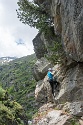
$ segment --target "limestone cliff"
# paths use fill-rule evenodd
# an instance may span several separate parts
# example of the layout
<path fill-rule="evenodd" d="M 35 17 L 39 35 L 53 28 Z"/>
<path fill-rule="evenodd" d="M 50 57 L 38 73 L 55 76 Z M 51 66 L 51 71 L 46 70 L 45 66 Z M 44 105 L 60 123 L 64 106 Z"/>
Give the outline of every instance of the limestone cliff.
<path fill-rule="evenodd" d="M 74 60 L 78 62 L 82 62 L 83 60 L 83 49 L 82 45 L 83 37 L 83 1 L 81 0 L 77 1 L 79 0 L 69 0 L 71 1 L 65 0 L 67 1 L 63 0 L 64 1 L 60 0 L 35 0 L 36 3 L 42 5 L 45 10 L 51 15 L 52 18 L 53 16 L 54 24 L 55 34 L 61 35 L 63 44 L 64 45 L 64 49 L 67 55 L 68 56 Z M 50 12 L 48 11 L 46 10 L 50 10 Z"/>
<path fill-rule="evenodd" d="M 62 1 L 58 0 L 52 0 L 52 14 L 54 18 L 54 22 L 55 32 L 58 33 L 58 32 L 60 33 L 62 37 L 62 41 L 64 45 L 64 49 L 67 55 L 68 56 L 77 62 L 83 62 L 83 48 L 82 44 L 83 38 L 83 1 L 81 0 L 77 1 L 79 0 L 60 0 Z"/>
<path fill-rule="evenodd" d="M 63 45 L 63 47 L 66 57 L 64 61 L 64 65 L 57 65 L 53 67 L 55 76 L 57 76 L 57 79 L 60 83 L 59 92 L 56 93 L 55 98 L 52 97 L 50 88 L 47 80 L 47 76 L 46 75 L 44 79 L 39 79 L 35 92 L 36 96 L 36 99 L 40 105 L 41 107 L 43 104 L 48 104 L 49 106 L 48 102 L 55 102 L 55 107 L 60 110 L 57 116 L 55 115 L 51 116 L 52 114 L 56 114 L 56 110 L 55 112 L 52 106 L 52 111 L 53 111 L 51 115 L 49 115 L 49 112 L 46 112 L 43 119 L 41 118 L 37 121 L 36 125 L 60 125 L 58 124 L 65 125 L 73 125 L 76 121 L 76 124 L 81 125 L 83 125 L 83 44 L 82 46 L 83 38 L 83 0 L 47 0 L 35 0 L 36 3 L 44 6 L 44 8 L 49 15 L 53 18 L 55 35 L 56 35 L 59 37 L 61 37 L 61 41 Z M 70 119 L 71 115 L 77 116 L 78 118 L 75 122 L 71 123 L 69 119 Z M 61 118 L 66 119 L 62 123 L 60 122 Z M 65 112 L 69 114 L 62 113 L 60 112 L 63 111 L 67 111 Z M 45 45 L 45 40 L 43 40 L 43 44 Z M 53 122 L 50 120 L 48 119 L 52 119 L 54 121 Z M 44 67 L 43 67 L 42 71 L 46 68 Z M 66 116 L 61 116 L 61 114 L 63 114 Z M 48 53 L 48 49 L 45 47 Z M 58 120 L 57 122 L 57 117 L 59 117 Z M 45 108 L 45 105 L 44 106 L 43 108 Z M 46 2 L 47 4 L 44 3 Z M 50 6 L 45 6 L 48 5 Z M 49 89 L 49 93 L 48 91 Z M 34 124 L 35 125 L 35 121 Z"/>

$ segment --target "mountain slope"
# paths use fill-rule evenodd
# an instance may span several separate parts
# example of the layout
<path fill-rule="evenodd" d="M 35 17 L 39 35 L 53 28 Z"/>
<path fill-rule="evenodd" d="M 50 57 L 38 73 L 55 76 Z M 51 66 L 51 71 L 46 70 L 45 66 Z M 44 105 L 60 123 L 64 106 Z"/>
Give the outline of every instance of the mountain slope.
<path fill-rule="evenodd" d="M 28 120 L 23 109 L 21 105 L 14 100 L 14 102 L 12 99 L 12 102 L 9 98 L 9 96 L 7 92 L 8 91 L 6 91 L 3 89 L 2 88 L 0 85 L 0 125 L 27 125 L 28 121 Z"/>
<path fill-rule="evenodd" d="M 0 65 L 3 65 L 4 63 L 4 65 L 10 62 L 11 61 L 15 60 L 17 58 L 15 57 L 0 57 Z"/>
<path fill-rule="evenodd" d="M 10 62 L 6 65 L 0 66 L 0 84 L 1 84 L 3 88 L 8 90 L 9 94 L 11 94 L 11 99 L 14 99 L 22 105 L 26 111 L 26 112 L 28 116 L 28 118 L 32 119 L 31 118 L 31 116 L 35 113 L 36 109 L 36 107 L 34 110 L 35 101 L 34 97 L 34 93 L 36 82 L 34 78 L 33 79 L 32 70 L 33 66 L 36 61 L 36 57 L 35 54 L 33 54 L 31 55 L 17 59 L 14 60 Z"/>

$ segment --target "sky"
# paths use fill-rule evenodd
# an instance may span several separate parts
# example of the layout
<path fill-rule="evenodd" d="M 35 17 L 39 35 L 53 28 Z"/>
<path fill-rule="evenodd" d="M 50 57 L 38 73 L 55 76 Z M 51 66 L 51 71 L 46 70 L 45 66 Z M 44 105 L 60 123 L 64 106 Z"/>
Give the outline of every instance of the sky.
<path fill-rule="evenodd" d="M 36 29 L 32 28 L 27 25 L 26 25 L 19 21 L 19 19 L 17 17 L 16 9 L 18 8 L 17 1 L 19 0 L 0 0 L 0 57 L 4 57 L 9 56 L 14 57 L 14 56 L 19 58 L 25 56 L 30 55 L 34 53 L 34 48 L 32 42 L 32 41 L 35 37 L 36 36 L 38 31 Z"/>

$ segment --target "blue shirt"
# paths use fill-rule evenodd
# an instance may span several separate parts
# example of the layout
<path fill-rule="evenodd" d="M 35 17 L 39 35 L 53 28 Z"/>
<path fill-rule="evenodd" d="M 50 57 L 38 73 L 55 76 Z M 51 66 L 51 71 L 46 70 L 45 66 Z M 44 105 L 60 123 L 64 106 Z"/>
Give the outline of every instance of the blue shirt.
<path fill-rule="evenodd" d="M 53 74 L 49 71 L 48 71 L 47 75 L 50 80 L 54 79 L 53 78 Z"/>

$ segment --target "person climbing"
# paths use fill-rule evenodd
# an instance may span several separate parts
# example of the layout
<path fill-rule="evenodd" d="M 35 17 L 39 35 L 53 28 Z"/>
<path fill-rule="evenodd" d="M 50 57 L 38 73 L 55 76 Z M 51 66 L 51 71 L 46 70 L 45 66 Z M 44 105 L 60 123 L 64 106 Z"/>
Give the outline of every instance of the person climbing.
<path fill-rule="evenodd" d="M 50 69 L 49 67 L 47 75 L 48 76 L 48 80 L 51 86 L 52 90 L 53 97 L 54 95 L 54 90 L 56 89 L 58 82 L 57 82 L 55 78 L 54 80 L 54 77 L 52 76 L 54 76 L 52 72 L 53 71 L 51 67 Z"/>

